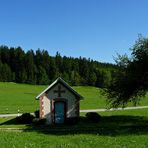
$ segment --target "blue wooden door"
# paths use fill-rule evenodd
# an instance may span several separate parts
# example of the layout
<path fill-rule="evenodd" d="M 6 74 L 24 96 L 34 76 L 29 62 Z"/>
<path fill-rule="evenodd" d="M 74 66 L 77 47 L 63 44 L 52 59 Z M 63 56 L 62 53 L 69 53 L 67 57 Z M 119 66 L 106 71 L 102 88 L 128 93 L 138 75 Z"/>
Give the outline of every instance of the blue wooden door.
<path fill-rule="evenodd" d="M 57 124 L 64 123 L 65 117 L 65 103 L 63 102 L 55 102 L 55 123 Z"/>

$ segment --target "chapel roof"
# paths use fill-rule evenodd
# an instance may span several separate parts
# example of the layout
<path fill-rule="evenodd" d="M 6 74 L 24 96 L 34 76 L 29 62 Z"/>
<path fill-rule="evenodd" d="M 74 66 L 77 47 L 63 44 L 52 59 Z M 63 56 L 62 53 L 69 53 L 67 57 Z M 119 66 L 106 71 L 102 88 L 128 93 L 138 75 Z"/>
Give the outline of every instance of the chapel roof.
<path fill-rule="evenodd" d="M 65 86 L 68 90 L 80 99 L 83 99 L 83 97 L 78 93 L 69 85 L 61 78 L 60 77 L 58 78 L 52 83 L 44 90 L 35 98 L 38 99 L 45 93 L 53 88 L 56 84 L 60 83 Z"/>

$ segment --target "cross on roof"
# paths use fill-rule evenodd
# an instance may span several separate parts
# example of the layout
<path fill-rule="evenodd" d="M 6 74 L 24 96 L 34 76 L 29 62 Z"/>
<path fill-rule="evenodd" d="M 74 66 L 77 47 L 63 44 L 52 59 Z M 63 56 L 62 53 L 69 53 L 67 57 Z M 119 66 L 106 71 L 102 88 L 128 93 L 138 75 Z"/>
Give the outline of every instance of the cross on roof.
<path fill-rule="evenodd" d="M 61 93 L 65 93 L 65 90 L 61 90 L 61 86 L 59 84 L 58 89 L 59 90 L 54 90 L 54 93 L 58 93 L 58 97 L 61 97 Z"/>

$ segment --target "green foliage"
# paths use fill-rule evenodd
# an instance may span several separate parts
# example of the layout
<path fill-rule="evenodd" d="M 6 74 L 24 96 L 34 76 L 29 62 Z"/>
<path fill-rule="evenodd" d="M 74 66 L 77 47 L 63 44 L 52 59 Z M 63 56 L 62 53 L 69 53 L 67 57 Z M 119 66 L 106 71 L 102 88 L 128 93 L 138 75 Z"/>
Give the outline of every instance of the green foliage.
<path fill-rule="evenodd" d="M 79 58 L 65 57 L 67 56 L 62 57 L 58 51 L 55 56 L 55 57 L 50 56 L 46 50 L 42 50 L 38 49 L 35 53 L 33 50 L 30 50 L 25 53 L 21 47 L 13 48 L 14 47 L 9 48 L 6 46 L 0 46 L 0 81 L 8 82 L 6 81 L 8 81 L 20 83 L 39 84 L 48 84 L 53 81 L 59 76 L 72 85 L 87 85 L 103 87 L 107 87 L 109 83 L 110 79 L 112 79 L 111 75 L 110 75 L 112 70 L 116 71 L 119 69 L 116 65 L 105 63 L 99 63 L 99 62 L 84 58 L 80 57 Z"/>
<path fill-rule="evenodd" d="M 39 118 L 39 114 L 40 114 L 39 110 L 36 110 L 34 113 L 36 118 Z"/>
<path fill-rule="evenodd" d="M 70 81 L 71 85 L 76 86 L 80 85 L 82 80 L 81 76 L 79 75 L 80 74 L 74 71 L 72 71 L 70 77 Z"/>
<path fill-rule="evenodd" d="M 40 119 L 38 118 L 34 118 L 33 123 L 35 126 L 41 126 L 46 124 L 47 119 L 45 118 Z"/>
<path fill-rule="evenodd" d="M 89 85 L 91 86 L 95 86 L 97 79 L 96 73 L 94 72 L 90 72 L 88 80 Z"/>
<path fill-rule="evenodd" d="M 66 120 L 66 124 L 69 125 L 71 125 L 78 124 L 79 118 L 77 117 L 70 117 L 72 118 L 67 118 Z"/>
<path fill-rule="evenodd" d="M 119 56 L 119 58 L 118 63 L 121 68 L 121 71 L 112 79 L 111 83 L 108 88 L 106 92 L 107 92 L 108 99 L 112 106 L 115 107 L 119 106 L 120 105 L 125 106 L 127 103 L 132 101 L 136 105 L 139 101 L 140 97 L 145 95 L 148 89 L 148 44 L 148 39 L 141 37 L 136 41 L 136 42 L 132 49 L 131 48 L 132 54 L 131 52 L 132 57 L 130 59 L 125 56 Z"/>
<path fill-rule="evenodd" d="M 16 117 L 16 119 L 17 123 L 24 124 L 31 124 L 34 118 L 34 116 L 29 113 L 24 113 L 20 116 Z"/>
<path fill-rule="evenodd" d="M 86 113 L 86 116 L 88 120 L 94 123 L 96 123 L 100 121 L 101 120 L 101 116 L 96 112 L 90 112 Z"/>
<path fill-rule="evenodd" d="M 45 70 L 42 66 L 39 66 L 38 69 L 37 76 L 38 80 L 37 78 L 37 84 L 41 84 L 39 85 L 44 84 L 49 84 L 49 80 L 47 74 Z"/>
<path fill-rule="evenodd" d="M 0 81 L 7 82 L 11 81 L 12 77 L 11 69 L 10 68 L 7 64 L 2 64 L 0 61 Z"/>

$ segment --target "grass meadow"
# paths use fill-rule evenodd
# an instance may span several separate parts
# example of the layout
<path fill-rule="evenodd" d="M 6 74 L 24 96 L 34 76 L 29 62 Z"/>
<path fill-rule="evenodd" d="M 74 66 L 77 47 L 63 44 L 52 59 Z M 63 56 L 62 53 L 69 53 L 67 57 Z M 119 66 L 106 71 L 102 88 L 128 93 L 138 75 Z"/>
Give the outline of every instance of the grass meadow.
<path fill-rule="evenodd" d="M 0 113 L 16 113 L 18 112 L 18 108 L 21 113 L 28 112 L 33 112 L 39 108 L 39 101 L 34 99 L 36 96 L 48 86 L 30 85 L 24 84 L 8 83 L 4 83 L 0 82 Z M 77 91 L 83 96 L 84 96 L 84 100 L 81 101 L 81 109 L 87 109 L 100 108 L 104 108 L 105 106 L 105 99 L 104 97 L 100 95 L 99 91 L 101 91 L 97 88 L 93 87 L 83 87 L 80 86 L 76 87 L 72 87 Z"/>
<path fill-rule="evenodd" d="M 148 142 L 147 144 L 148 138 L 144 135 L 135 135 L 137 134 L 129 135 L 124 135 L 112 136 L 108 135 L 90 134 L 78 134 L 68 135 L 70 134 L 63 135 L 45 134 L 33 132 L 25 132 L 17 133 L 19 132 L 14 132 L 10 134 L 9 132 L 1 132 L 0 134 L 1 140 L 0 138 L 1 148 L 124 148 L 147 148 L 148 146 Z"/>
<path fill-rule="evenodd" d="M 0 82 L 0 114 L 5 113 L 17 113 L 19 109 L 20 114 L 21 113 L 29 112 L 33 112 L 38 109 L 39 109 L 39 101 L 34 99 L 36 98 L 35 97 L 43 90 L 48 86 L 31 85 L 23 84 L 10 83 L 6 83 Z M 93 109 L 104 108 L 108 107 L 106 104 L 106 98 L 100 94 L 101 89 L 95 87 L 83 86 L 75 86 L 74 89 L 81 94 L 84 98 L 85 99 L 80 102 L 80 108 L 83 109 Z M 148 94 L 147 96 L 141 99 L 141 101 L 139 105 L 148 105 Z M 130 106 L 132 105 L 131 103 Z"/>
<path fill-rule="evenodd" d="M 99 123 L 92 123 L 85 117 L 85 113 L 81 113 L 81 117 L 79 123 L 75 125 L 68 125 L 36 126 L 33 124 L 29 125 L 23 124 L 17 124 L 15 117 L 0 118 L 0 148 L 58 148 L 97 148 L 148 148 L 148 109 L 138 109 L 136 110 L 126 110 L 114 111 L 100 112 L 101 117 L 102 117 Z M 33 112 L 39 108 L 39 102 L 35 98 L 41 91 L 48 86 L 40 86 L 23 84 L 7 83 L 0 83 L 0 113 L 17 113 L 18 108 L 22 112 Z M 100 89 L 93 87 L 86 87 L 78 86 L 73 88 L 81 94 L 85 98 L 81 102 L 81 109 L 91 109 L 104 108 L 108 106 L 106 106 L 105 97 L 101 96 Z M 141 99 L 140 105 L 148 105 L 148 96 Z M 14 131 L 10 128 L 16 128 Z M 10 130 L 7 131 L 8 127 Z"/>
<path fill-rule="evenodd" d="M 141 109 L 137 110 L 114 111 L 110 112 L 102 112 L 99 114 L 103 117 L 99 123 L 93 123 L 89 121 L 85 118 L 85 113 L 81 114 L 80 122 L 75 125 L 62 125 L 58 126 L 54 125 L 50 126 L 45 126 L 23 125 L 19 125 L 15 122 L 15 118 L 0 118 L 0 128 L 4 129 L 7 128 L 21 128 L 21 131 L 5 131 L 1 130 L 0 135 L 0 143 L 2 148 L 10 148 L 14 147 L 19 148 L 40 148 L 44 147 L 46 148 L 53 147 L 58 148 L 56 147 L 73 148 L 81 147 L 90 148 L 109 148 L 107 147 L 114 148 L 121 148 L 125 147 L 130 148 L 148 148 L 148 109 Z"/>

